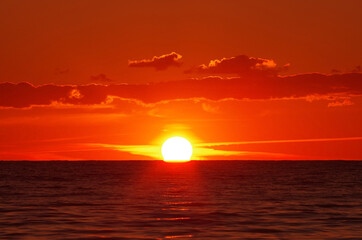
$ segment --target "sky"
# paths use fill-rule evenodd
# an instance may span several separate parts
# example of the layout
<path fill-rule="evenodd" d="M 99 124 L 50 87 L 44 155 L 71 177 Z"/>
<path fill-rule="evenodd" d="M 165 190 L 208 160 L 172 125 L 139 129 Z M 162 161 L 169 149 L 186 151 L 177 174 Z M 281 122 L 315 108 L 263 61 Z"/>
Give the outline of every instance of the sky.
<path fill-rule="evenodd" d="M 309 160 L 362 159 L 362 121 L 362 0 L 308 0 L 300 1 L 278 0 L 272 1 L 230 0 L 226 1 L 212 0 L 139 0 L 129 1 L 107 0 L 15 0 L 1 0 L 0 5 L 0 160 L 118 160 L 161 159 L 161 145 L 169 137 L 182 136 L 188 139 L 194 146 L 193 160 L 241 159 L 260 160 Z"/>

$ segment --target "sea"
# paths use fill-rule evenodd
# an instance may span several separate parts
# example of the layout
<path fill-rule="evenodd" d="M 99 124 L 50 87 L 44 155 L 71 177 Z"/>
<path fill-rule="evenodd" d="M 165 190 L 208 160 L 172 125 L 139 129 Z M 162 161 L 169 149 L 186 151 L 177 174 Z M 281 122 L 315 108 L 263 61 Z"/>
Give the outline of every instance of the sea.
<path fill-rule="evenodd" d="M 362 239 L 362 161 L 193 161 L 186 163 L 167 163 L 160 161 L 47 161 L 38 162 L 17 161 L 1 161 L 0 166 L 0 239 L 29 239 L 33 240 L 46 239 L 112 239 L 116 240 L 141 239 L 309 239 Z"/>

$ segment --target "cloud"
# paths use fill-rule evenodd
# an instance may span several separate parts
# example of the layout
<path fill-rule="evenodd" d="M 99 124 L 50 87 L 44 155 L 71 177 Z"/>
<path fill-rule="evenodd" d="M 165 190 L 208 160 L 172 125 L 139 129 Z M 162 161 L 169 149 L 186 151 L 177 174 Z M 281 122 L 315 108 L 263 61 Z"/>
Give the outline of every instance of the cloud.
<path fill-rule="evenodd" d="M 180 54 L 173 52 L 171 53 L 160 56 L 155 56 L 151 59 L 135 60 L 129 60 L 128 65 L 130 67 L 151 67 L 156 69 L 157 70 L 166 70 L 169 66 L 174 66 L 178 67 L 182 65 L 181 61 L 182 57 Z"/>
<path fill-rule="evenodd" d="M 72 99 L 81 99 L 83 97 L 79 90 L 78 89 L 75 89 L 71 90 L 71 91 L 69 95 L 69 98 Z"/>
<path fill-rule="evenodd" d="M 198 146 L 203 147 L 212 147 L 221 146 L 240 145 L 261 144 L 266 144 L 287 143 L 296 143 L 317 142 L 324 142 L 345 141 L 358 141 L 362 140 L 362 137 L 342 137 L 338 138 L 324 138 L 304 139 L 297 139 L 277 140 L 265 140 L 253 141 L 233 142 L 228 142 L 208 143 L 199 143 Z"/>
<path fill-rule="evenodd" d="M 362 69 L 360 65 L 359 65 L 355 67 L 351 72 L 362 72 Z"/>
<path fill-rule="evenodd" d="M 354 104 L 351 100 L 347 99 L 342 100 L 344 101 L 337 101 L 328 103 L 328 107 L 337 107 L 346 106 L 350 106 Z"/>
<path fill-rule="evenodd" d="M 55 102 L 66 104 L 83 105 L 90 105 L 107 103 L 110 96 L 128 99 L 133 99 L 145 103 L 154 103 L 171 100 L 197 98 L 203 98 L 211 100 L 218 100 L 230 98 L 241 100 L 250 99 L 252 100 L 288 98 L 304 98 L 310 101 L 312 96 L 318 96 L 318 98 L 333 101 L 340 100 L 342 95 L 346 98 L 357 95 L 362 95 L 362 73 L 351 73 L 328 75 L 313 73 L 315 74 L 303 74 L 284 77 L 276 76 L 271 77 L 267 76 L 260 76 L 249 78 L 229 78 L 211 77 L 200 79 L 192 79 L 177 81 L 163 82 L 148 84 L 126 84 L 98 85 L 94 84 L 73 86 L 69 85 L 46 85 L 34 86 L 29 83 L 0 83 L 0 107 L 4 107 L 23 108 L 35 105 L 49 105 Z M 341 96 L 337 98 L 332 95 Z"/>
<path fill-rule="evenodd" d="M 60 75 L 67 74 L 71 71 L 67 68 L 56 68 L 54 72 L 55 75 Z"/>
<path fill-rule="evenodd" d="M 223 150 L 219 149 L 215 149 L 211 147 L 206 145 L 208 147 L 202 147 L 195 145 L 193 151 L 192 160 L 203 160 L 207 159 L 211 157 L 216 157 L 218 160 L 220 156 L 224 159 L 240 159 L 241 156 L 248 160 L 253 159 L 293 159 L 297 157 L 295 156 L 291 158 L 292 155 L 279 153 L 263 152 L 243 151 Z M 119 145 L 107 144 L 91 143 L 87 145 L 93 147 L 98 147 L 109 148 L 114 150 L 123 152 L 127 152 L 133 155 L 140 156 L 144 159 L 162 159 L 159 145 Z"/>
<path fill-rule="evenodd" d="M 4 107 L 8 107 L 21 108 L 28 107 L 32 105 L 48 105 L 55 101 L 59 101 L 67 97 L 71 97 L 71 92 L 74 88 L 70 86 L 48 85 L 43 85 L 40 87 L 36 87 L 26 82 L 17 84 L 9 83 L 0 83 L 0 106 Z"/>
<path fill-rule="evenodd" d="M 113 80 L 109 78 L 104 74 L 97 74 L 99 75 L 91 76 L 90 78 L 92 82 L 97 83 L 109 83 L 113 82 Z"/>
<path fill-rule="evenodd" d="M 289 67 L 289 64 L 279 67 L 273 60 L 269 59 L 249 57 L 245 55 L 237 55 L 239 56 L 228 58 L 224 58 L 220 60 L 211 60 L 208 65 L 203 64 L 186 71 L 186 73 L 194 73 L 217 74 L 236 74 L 242 76 L 265 75 L 273 76 L 277 75 L 280 71 Z"/>

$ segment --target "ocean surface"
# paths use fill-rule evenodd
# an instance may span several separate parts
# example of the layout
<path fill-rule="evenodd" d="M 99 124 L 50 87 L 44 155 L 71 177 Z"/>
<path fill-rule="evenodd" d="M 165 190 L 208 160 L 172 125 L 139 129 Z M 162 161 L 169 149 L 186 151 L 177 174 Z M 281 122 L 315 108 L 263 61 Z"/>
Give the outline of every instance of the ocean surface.
<path fill-rule="evenodd" d="M 161 161 L 128 161 L 108 162 L 102 161 L 72 162 L 0 162 L 0 239 L 154 239 L 362 239 L 362 161 L 198 161 L 179 164 L 165 163 Z"/>

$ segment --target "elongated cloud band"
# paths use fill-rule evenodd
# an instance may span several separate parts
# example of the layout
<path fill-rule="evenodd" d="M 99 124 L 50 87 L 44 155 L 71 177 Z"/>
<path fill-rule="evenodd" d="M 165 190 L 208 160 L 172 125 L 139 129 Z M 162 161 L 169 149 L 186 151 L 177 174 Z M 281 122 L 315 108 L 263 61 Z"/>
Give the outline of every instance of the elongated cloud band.
<path fill-rule="evenodd" d="M 7 107 L 22 108 L 34 105 L 46 105 L 56 102 L 81 105 L 88 105 L 104 103 L 109 96 L 136 99 L 145 103 L 153 103 L 157 102 L 177 99 L 204 98 L 212 100 L 218 100 L 227 98 L 242 99 L 260 99 L 302 97 L 317 95 L 342 94 L 351 95 L 362 95 L 362 73 L 348 73 L 344 74 L 327 75 L 319 74 L 306 74 L 284 77 L 268 77 L 238 78 L 226 78 L 212 77 L 196 80 L 195 79 L 147 84 L 89 85 L 69 86 L 71 85 L 48 85 L 34 86 L 25 82 L 17 84 L 11 83 L 0 83 L 0 107 Z"/>
<path fill-rule="evenodd" d="M 288 64 L 282 67 L 277 66 L 277 65 L 273 60 L 269 59 L 249 57 L 245 55 L 239 55 L 234 57 L 228 58 L 223 58 L 220 60 L 211 60 L 208 65 L 203 64 L 186 71 L 186 73 L 194 73 L 217 74 L 236 74 L 242 76 L 264 75 L 275 76 L 279 72 L 290 65 Z"/>
<path fill-rule="evenodd" d="M 182 57 L 181 55 L 175 52 L 171 52 L 173 53 L 163 55 L 161 56 L 155 56 L 151 59 L 137 60 L 129 60 L 128 66 L 131 67 L 139 67 L 137 68 L 146 67 L 151 67 L 156 69 L 157 70 L 166 70 L 168 67 L 173 66 L 179 67 L 182 63 L 181 61 Z"/>

